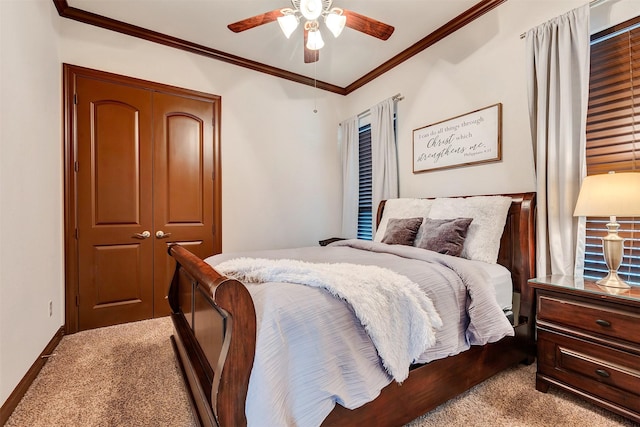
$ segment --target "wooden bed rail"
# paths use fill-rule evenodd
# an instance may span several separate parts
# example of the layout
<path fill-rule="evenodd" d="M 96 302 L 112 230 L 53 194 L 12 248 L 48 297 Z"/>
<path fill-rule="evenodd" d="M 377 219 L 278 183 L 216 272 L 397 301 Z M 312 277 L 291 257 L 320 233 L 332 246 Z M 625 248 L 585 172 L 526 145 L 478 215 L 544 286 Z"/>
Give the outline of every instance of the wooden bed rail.
<path fill-rule="evenodd" d="M 205 352 L 196 341 L 185 343 L 183 333 L 174 335 L 175 344 L 180 355 L 179 359 L 196 403 L 204 396 L 208 397 L 213 413 L 209 412 L 209 417 L 203 417 L 203 408 L 199 408 L 200 425 L 246 426 L 245 405 L 247 388 L 255 354 L 256 330 L 256 318 L 254 304 L 248 291 L 242 283 L 221 275 L 198 257 L 179 245 L 175 244 L 169 247 L 168 253 L 175 258 L 177 264 L 169 292 L 169 301 L 172 311 L 172 319 L 177 332 L 189 328 L 198 341 L 213 337 L 207 337 L 207 325 L 201 327 L 200 323 L 211 322 L 212 313 L 218 313 L 222 326 L 221 331 L 222 337 L 219 352 Z M 198 354 L 195 358 L 186 351 L 185 346 L 198 348 Z M 212 388 L 206 390 L 201 389 L 203 382 Z M 206 372 L 207 365 L 211 366 L 214 372 Z M 209 419 L 212 414 L 215 420 Z"/>

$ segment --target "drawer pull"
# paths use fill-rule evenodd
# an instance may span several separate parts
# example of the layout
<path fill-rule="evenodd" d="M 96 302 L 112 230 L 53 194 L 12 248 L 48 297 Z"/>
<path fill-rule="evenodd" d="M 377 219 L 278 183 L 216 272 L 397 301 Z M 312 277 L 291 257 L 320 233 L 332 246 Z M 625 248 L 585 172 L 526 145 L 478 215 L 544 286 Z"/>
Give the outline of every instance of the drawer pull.
<path fill-rule="evenodd" d="M 595 322 L 599 325 L 605 327 L 610 327 L 611 325 L 611 323 L 605 320 L 601 319 L 597 319 Z"/>
<path fill-rule="evenodd" d="M 600 376 L 604 378 L 609 378 L 610 376 L 610 375 L 606 370 L 602 369 L 596 369 L 595 372 Z"/>

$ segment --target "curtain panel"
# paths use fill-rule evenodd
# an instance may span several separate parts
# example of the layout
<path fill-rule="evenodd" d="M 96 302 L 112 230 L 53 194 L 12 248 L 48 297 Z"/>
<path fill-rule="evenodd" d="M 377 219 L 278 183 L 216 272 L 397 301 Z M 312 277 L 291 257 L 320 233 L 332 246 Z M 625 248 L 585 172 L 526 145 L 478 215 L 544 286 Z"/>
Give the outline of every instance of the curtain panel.
<path fill-rule="evenodd" d="M 586 174 L 585 148 L 586 144 L 586 120 L 588 101 L 590 53 L 589 8 L 587 4 L 528 31 L 526 37 L 529 109 L 536 172 L 537 208 L 537 242 L 536 269 L 538 275 L 556 274 L 573 275 L 581 271 L 584 261 L 584 218 L 574 218 L 573 213 L 582 180 Z"/>
<path fill-rule="evenodd" d="M 395 103 L 392 97 L 379 103 L 370 109 L 371 116 L 372 162 L 372 206 L 374 218 L 379 205 L 382 200 L 394 198 L 398 198 L 398 173 L 396 139 L 394 125 Z M 374 220 L 372 227 L 373 235 L 375 235 L 376 225 Z"/>
<path fill-rule="evenodd" d="M 341 148 L 342 167 L 343 189 L 342 229 L 341 236 L 347 238 L 357 238 L 359 190 L 359 121 L 357 115 L 342 122 L 339 127 L 338 136 L 338 141 Z"/>
<path fill-rule="evenodd" d="M 371 200 L 372 237 L 376 232 L 375 218 L 380 201 L 386 199 L 397 198 L 399 193 L 398 186 L 398 176 L 397 153 L 395 126 L 395 98 L 389 98 L 374 106 L 361 115 L 352 117 L 340 123 L 338 137 L 341 148 L 343 187 L 342 237 L 353 238 L 358 237 L 359 200 L 362 198 Z M 368 115 L 370 121 L 371 147 L 371 194 L 359 194 L 360 186 L 360 179 L 369 180 L 368 172 L 362 178 L 359 168 L 360 116 Z M 363 187 L 368 188 L 368 180 Z"/>

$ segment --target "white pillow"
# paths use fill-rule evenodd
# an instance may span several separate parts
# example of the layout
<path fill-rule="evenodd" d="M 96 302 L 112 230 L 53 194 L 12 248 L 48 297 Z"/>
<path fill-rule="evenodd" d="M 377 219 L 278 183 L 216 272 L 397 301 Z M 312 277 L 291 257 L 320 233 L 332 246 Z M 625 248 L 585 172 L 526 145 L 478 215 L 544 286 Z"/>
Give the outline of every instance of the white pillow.
<path fill-rule="evenodd" d="M 436 198 L 429 213 L 429 218 L 438 219 L 467 218 L 473 218 L 468 230 L 461 256 L 464 258 L 486 262 L 492 264 L 496 264 L 500 245 L 501 238 L 509 209 L 512 203 L 512 198 L 503 196 L 475 196 L 463 198 Z"/>
<path fill-rule="evenodd" d="M 374 238 L 374 242 L 381 242 L 385 234 L 388 220 L 392 218 L 411 218 L 418 217 L 427 218 L 432 204 L 435 200 L 431 199 L 405 198 L 398 198 L 396 199 L 390 199 L 386 201 L 382 217 Z M 422 234 L 423 227 L 421 226 L 416 236 L 416 241 L 418 241 Z"/>

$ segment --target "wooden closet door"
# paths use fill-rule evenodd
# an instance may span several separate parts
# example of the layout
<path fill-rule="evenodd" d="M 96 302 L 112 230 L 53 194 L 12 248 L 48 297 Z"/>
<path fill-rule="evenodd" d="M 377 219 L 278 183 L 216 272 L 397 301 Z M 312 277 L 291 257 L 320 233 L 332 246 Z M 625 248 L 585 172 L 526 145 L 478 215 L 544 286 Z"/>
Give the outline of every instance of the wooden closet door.
<path fill-rule="evenodd" d="M 152 154 L 152 93 L 145 90 L 78 76 L 76 82 L 77 107 L 76 127 L 76 154 L 78 269 L 78 325 L 80 330 L 149 318 L 153 317 L 153 238 L 143 232 L 153 233 Z"/>
<path fill-rule="evenodd" d="M 214 254 L 214 113 L 216 106 L 213 101 L 204 100 L 164 93 L 153 93 L 154 149 L 154 280 L 155 284 L 154 317 L 171 314 L 167 298 L 169 285 L 175 266 L 175 261 L 167 252 L 169 243 L 177 242 L 201 258 Z"/>
<path fill-rule="evenodd" d="M 178 242 L 202 258 L 221 252 L 220 96 L 70 65 L 64 63 L 65 157 L 65 267 L 66 333 L 167 315 L 170 311 L 166 297 L 174 268 L 174 261 L 167 253 L 168 243 Z"/>

